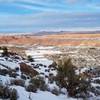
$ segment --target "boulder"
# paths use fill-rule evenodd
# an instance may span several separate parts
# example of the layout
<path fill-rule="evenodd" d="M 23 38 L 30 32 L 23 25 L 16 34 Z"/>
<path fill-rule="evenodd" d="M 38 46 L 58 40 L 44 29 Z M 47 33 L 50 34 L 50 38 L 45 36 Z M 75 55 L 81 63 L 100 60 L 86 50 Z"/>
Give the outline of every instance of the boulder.
<path fill-rule="evenodd" d="M 20 62 L 20 68 L 21 72 L 25 74 L 31 76 L 29 77 L 33 77 L 39 74 L 37 71 L 32 68 L 32 66 L 27 65 L 27 64 L 22 62 L 21 64 Z"/>

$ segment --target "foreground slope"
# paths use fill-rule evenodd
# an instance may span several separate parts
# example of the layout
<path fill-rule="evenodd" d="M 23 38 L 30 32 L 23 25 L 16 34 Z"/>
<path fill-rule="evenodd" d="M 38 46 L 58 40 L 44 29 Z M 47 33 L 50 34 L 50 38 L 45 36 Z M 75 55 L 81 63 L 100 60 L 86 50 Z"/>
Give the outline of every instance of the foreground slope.
<path fill-rule="evenodd" d="M 0 94 L 0 98 L 6 99 L 4 98 L 9 98 L 9 91 L 13 91 L 11 90 L 14 89 L 17 91 L 17 97 L 16 95 L 17 100 L 45 100 L 49 99 L 56 100 L 76 100 L 78 99 L 74 98 L 68 96 L 68 91 L 64 88 L 60 88 L 57 84 L 55 80 L 52 80 L 52 77 L 55 77 L 57 74 L 57 69 L 52 65 L 53 61 L 53 60 L 46 57 L 45 55 L 61 55 L 62 52 L 56 49 L 52 49 L 55 47 L 37 47 L 37 49 L 30 48 L 25 51 L 27 57 L 29 58 L 24 58 L 18 54 L 10 52 L 6 55 L 2 54 L 0 56 Z M 100 98 L 100 82 L 99 84 L 100 78 L 100 71 L 99 67 L 85 67 L 85 66 L 81 68 L 76 68 L 76 70 L 75 71 L 78 76 L 79 72 L 81 76 L 82 75 L 83 78 L 86 74 L 90 80 L 90 83 L 91 87 L 89 91 L 90 96 L 86 98 L 89 100 L 99 100 Z M 5 92 L 2 98 L 2 86 L 4 86 L 3 90 L 5 87 L 7 92 L 7 93 Z M 79 100 L 84 100 L 83 98 L 79 98 Z M 30 59 L 30 56 L 35 59 Z M 33 83 L 34 83 L 34 85 L 32 85 Z M 57 91 L 61 90 L 60 91 L 60 92 Z M 30 82 L 34 82 L 32 83 Z M 8 88 L 9 86 L 9 90 Z M 36 85 L 35 83 L 36 82 Z M 10 96 L 11 98 L 11 95 Z"/>
<path fill-rule="evenodd" d="M 17 93 L 17 97 L 16 95 L 17 100 L 48 100 L 46 99 L 58 100 L 66 100 L 66 99 L 70 100 L 74 100 L 74 99 L 67 97 L 65 96 L 67 95 L 62 94 L 58 96 L 50 92 L 55 88 L 59 88 L 56 84 L 52 83 L 53 84 L 49 83 L 49 82 L 48 78 L 50 73 L 56 75 L 56 70 L 50 70 L 49 67 L 48 66 L 54 62 L 48 59 L 43 56 L 43 52 L 41 52 L 41 55 L 37 55 L 38 53 L 38 51 L 34 51 L 27 50 L 26 53 L 27 56 L 30 55 L 34 56 L 35 61 L 30 61 L 26 59 L 24 59 L 19 55 L 15 53 L 11 53 L 8 55 L 4 55 L 0 54 L 0 98 L 5 99 L 9 98 L 9 93 L 8 88 L 12 91 L 12 89 L 16 89 Z M 27 90 L 28 85 L 29 86 L 31 78 L 36 76 L 37 75 L 38 75 L 44 78 L 47 85 L 48 83 L 48 89 L 50 90 L 46 91 L 44 86 L 43 90 L 39 89 L 37 91 L 37 87 L 34 87 L 32 91 Z M 7 88 L 6 90 L 8 93 L 4 92 L 2 95 L 2 86 L 4 89 Z M 13 98 L 13 100 L 16 100 L 16 99 Z M 48 72 L 49 69 L 50 71 Z M 66 92 L 65 90 L 64 93 Z M 57 53 L 59 53 L 58 51 Z M 3 94 L 3 98 L 2 96 Z"/>

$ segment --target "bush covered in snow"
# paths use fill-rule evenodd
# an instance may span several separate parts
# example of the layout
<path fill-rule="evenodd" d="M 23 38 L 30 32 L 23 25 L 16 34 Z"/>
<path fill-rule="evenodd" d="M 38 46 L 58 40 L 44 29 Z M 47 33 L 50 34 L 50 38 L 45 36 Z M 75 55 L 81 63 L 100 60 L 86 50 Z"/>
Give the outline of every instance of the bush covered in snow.
<path fill-rule="evenodd" d="M 44 78 L 40 77 L 41 76 L 37 76 L 33 78 L 30 80 L 30 81 L 28 86 L 26 86 L 26 90 L 30 92 L 35 92 L 39 89 L 43 91 L 47 90 L 47 85 L 45 83 Z"/>
<path fill-rule="evenodd" d="M 24 87 L 25 83 L 25 81 L 21 79 L 12 79 L 11 81 L 11 85 L 15 85 L 22 86 Z"/>
<path fill-rule="evenodd" d="M 7 86 L 6 86 L 2 84 L 0 84 L 0 98 L 4 100 L 4 99 L 17 100 L 18 96 L 16 89 L 12 89 Z"/>
<path fill-rule="evenodd" d="M 50 92 L 53 94 L 57 95 L 57 97 L 60 93 L 60 91 L 56 88 L 55 88 Z"/>
<path fill-rule="evenodd" d="M 31 92 L 32 92 L 36 93 L 37 91 L 37 87 L 36 87 L 32 84 L 28 84 L 30 85 L 26 86 L 26 91 Z"/>
<path fill-rule="evenodd" d="M 33 62 L 34 62 L 34 58 L 33 60 L 32 56 L 29 56 L 27 57 L 28 61 Z"/>
<path fill-rule="evenodd" d="M 11 89 L 10 98 L 10 100 L 17 100 L 18 96 L 17 91 L 16 89 Z"/>
<path fill-rule="evenodd" d="M 75 70 L 75 66 L 72 64 L 71 59 L 63 59 L 58 61 L 57 70 L 58 72 L 56 77 L 56 81 L 57 85 L 61 88 L 66 88 L 68 92 L 69 96 L 74 97 L 80 97 L 84 98 L 88 96 L 89 96 L 88 90 L 90 89 L 90 83 L 87 78 L 80 75 L 76 75 Z"/>

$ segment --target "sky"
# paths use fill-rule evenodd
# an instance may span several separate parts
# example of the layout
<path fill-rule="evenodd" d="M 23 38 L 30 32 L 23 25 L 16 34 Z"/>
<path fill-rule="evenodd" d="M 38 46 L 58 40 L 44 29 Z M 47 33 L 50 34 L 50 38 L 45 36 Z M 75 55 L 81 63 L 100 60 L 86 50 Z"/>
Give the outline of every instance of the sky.
<path fill-rule="evenodd" d="M 100 0 L 0 0 L 0 33 L 2 32 L 6 33 L 13 32 L 30 32 L 49 31 L 67 31 L 72 30 L 70 31 L 81 30 L 99 30 L 100 28 Z"/>

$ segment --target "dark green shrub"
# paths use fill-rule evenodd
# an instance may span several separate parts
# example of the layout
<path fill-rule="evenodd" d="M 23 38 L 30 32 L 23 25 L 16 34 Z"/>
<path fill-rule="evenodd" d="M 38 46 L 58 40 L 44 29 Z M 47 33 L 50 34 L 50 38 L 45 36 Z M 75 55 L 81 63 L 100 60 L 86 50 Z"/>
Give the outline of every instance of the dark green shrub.
<path fill-rule="evenodd" d="M 96 79 L 94 82 L 98 84 L 100 84 L 100 79 Z"/>
<path fill-rule="evenodd" d="M 12 89 L 10 95 L 10 100 L 17 100 L 18 96 L 17 91 L 16 89 Z"/>
<path fill-rule="evenodd" d="M 46 90 L 46 85 L 44 79 L 45 78 L 40 77 L 36 77 L 32 79 L 31 79 L 30 83 L 33 85 L 35 86 L 33 87 L 37 87 L 36 88 L 41 90 L 44 91 Z"/>
<path fill-rule="evenodd" d="M 7 47 L 2 47 L 3 52 L 2 55 L 3 56 L 9 56 L 8 50 Z"/>
<path fill-rule="evenodd" d="M 52 64 L 47 67 L 51 68 L 56 68 L 57 65 L 56 62 L 53 62 Z"/>
<path fill-rule="evenodd" d="M 37 91 L 37 87 L 36 87 L 32 84 L 28 84 L 30 85 L 26 86 L 26 91 L 31 92 L 32 92 L 36 93 Z"/>
<path fill-rule="evenodd" d="M 71 59 L 63 59 L 59 61 L 58 64 L 57 68 L 58 74 L 57 72 L 56 82 L 59 87 L 63 88 L 63 87 L 67 89 L 69 96 L 76 97 L 84 97 L 84 98 L 88 95 L 88 91 L 90 87 L 91 86 L 89 81 L 87 80 L 86 76 L 84 77 L 80 75 L 76 75 L 75 72 L 75 65 L 74 67 L 71 61 Z"/>
<path fill-rule="evenodd" d="M 28 79 L 27 78 L 24 74 L 21 74 L 21 78 L 24 80 Z"/>
<path fill-rule="evenodd" d="M 5 86 L 2 84 L 0 84 L 0 98 L 4 100 L 5 99 L 9 100 L 7 99 L 12 100 L 17 100 L 18 97 L 16 89 L 11 89 L 7 86 Z"/>
<path fill-rule="evenodd" d="M 34 58 L 33 60 L 32 56 L 29 56 L 27 57 L 28 61 L 33 62 L 34 62 Z"/>
<path fill-rule="evenodd" d="M 51 84 L 55 81 L 55 77 L 54 77 L 53 73 L 49 73 L 48 80 L 49 78 L 49 83 Z"/>
<path fill-rule="evenodd" d="M 37 87 L 38 89 L 39 87 L 40 86 L 42 81 L 41 82 L 42 78 L 38 77 L 34 77 L 36 78 L 32 78 L 30 81 L 30 83 L 31 83 Z"/>
<path fill-rule="evenodd" d="M 65 87 L 63 88 L 67 88 L 68 82 L 74 81 L 72 80 L 75 78 L 75 74 L 74 67 L 71 62 L 71 59 L 65 60 L 67 59 L 62 59 L 64 60 L 60 60 L 58 61 L 57 70 L 57 76 L 56 81 L 57 79 L 57 83 L 61 88 Z"/>
<path fill-rule="evenodd" d="M 4 99 L 8 99 L 10 96 L 10 89 L 7 87 L 2 85 L 1 87 L 0 85 L 0 98 Z"/>
<path fill-rule="evenodd" d="M 19 75 L 15 72 L 11 72 L 10 70 L 9 75 L 11 77 L 15 78 Z"/>
<path fill-rule="evenodd" d="M 12 86 L 13 85 L 23 86 L 24 88 L 25 82 L 25 81 L 21 79 L 12 79 L 11 82 Z"/>
<path fill-rule="evenodd" d="M 0 75 L 4 75 L 4 76 L 8 74 L 10 72 L 6 69 L 0 69 Z"/>
<path fill-rule="evenodd" d="M 58 89 L 56 88 L 55 88 L 51 91 L 52 93 L 53 94 L 58 96 L 60 93 Z"/>
<path fill-rule="evenodd" d="M 19 67 L 17 67 L 15 69 L 17 73 L 19 71 Z"/>

